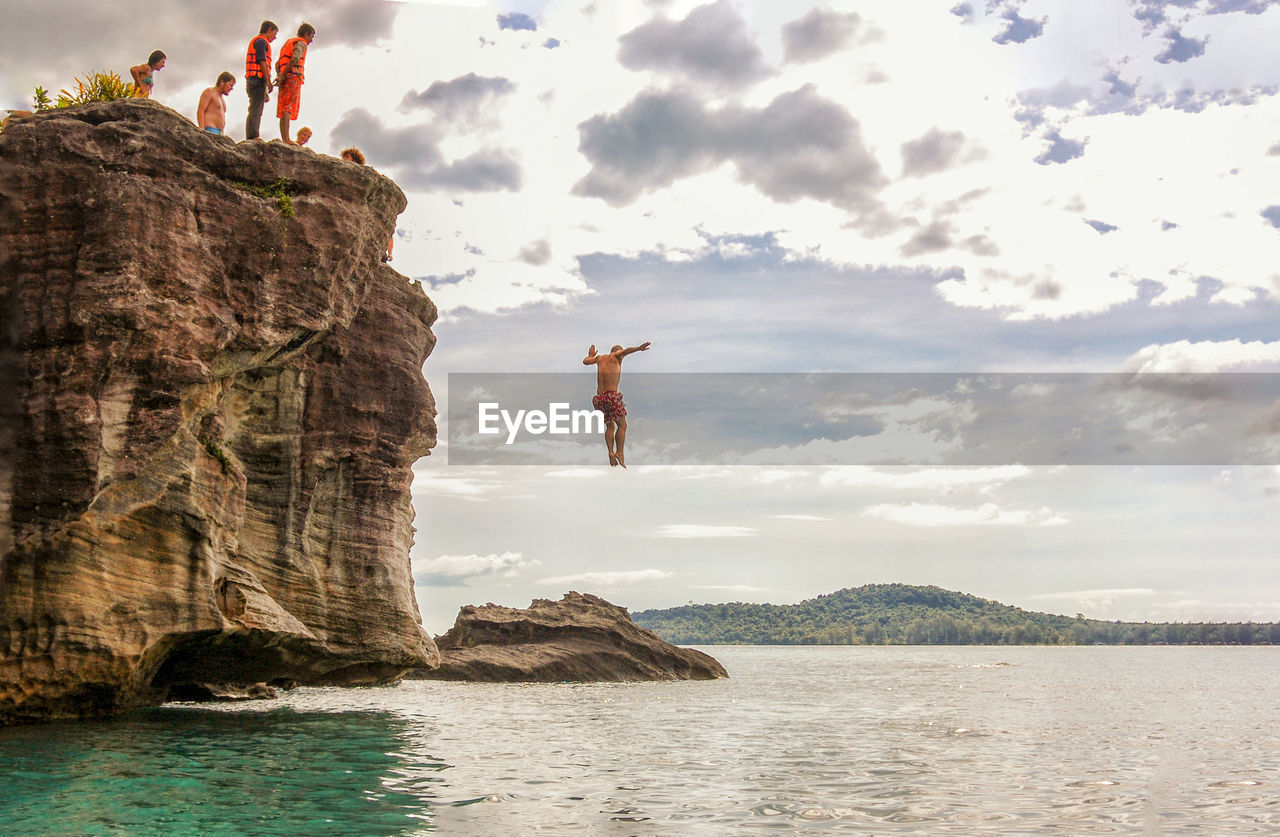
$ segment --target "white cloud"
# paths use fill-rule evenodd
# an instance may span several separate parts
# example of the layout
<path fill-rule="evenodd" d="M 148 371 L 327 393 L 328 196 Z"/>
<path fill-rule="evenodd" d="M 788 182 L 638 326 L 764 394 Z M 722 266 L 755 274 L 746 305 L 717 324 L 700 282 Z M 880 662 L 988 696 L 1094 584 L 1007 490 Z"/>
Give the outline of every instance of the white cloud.
<path fill-rule="evenodd" d="M 452 497 L 474 502 L 488 502 L 491 497 L 485 496 L 501 489 L 503 485 L 500 481 L 479 475 L 465 476 L 448 474 L 438 469 L 416 471 L 413 479 L 412 490 L 415 496 L 430 498 Z"/>
<path fill-rule="evenodd" d="M 1023 510 L 1004 510 L 994 503 L 987 503 L 975 508 L 967 508 L 925 503 L 879 504 L 868 507 L 863 512 L 863 516 L 906 525 L 924 527 L 955 526 L 1056 526 L 1068 523 L 1067 519 L 1044 508 L 1037 511 Z"/>
<path fill-rule="evenodd" d="M 588 479 L 597 478 L 603 476 L 608 472 L 603 469 L 597 468 L 567 468 L 547 472 L 544 476 L 547 478 L 562 479 Z"/>
<path fill-rule="evenodd" d="M 1142 596 L 1151 596 L 1156 594 L 1156 590 L 1149 588 L 1104 588 L 1091 590 L 1069 591 L 1035 594 L 1028 597 L 1034 599 L 1053 599 L 1096 600 L 1102 598 L 1114 599 L 1119 597 Z"/>
<path fill-rule="evenodd" d="M 824 406 L 818 411 L 827 419 L 847 418 L 857 416 L 873 416 L 887 423 L 911 424 L 927 420 L 934 420 L 945 417 L 962 424 L 971 416 L 973 404 L 966 402 L 955 402 L 935 397 L 918 397 L 901 404 L 865 406 L 861 404 L 851 405 L 834 402 Z"/>
<path fill-rule="evenodd" d="M 787 520 L 824 522 L 832 520 L 831 518 L 809 514 L 777 514 L 767 516 L 771 519 L 778 519 Z"/>
<path fill-rule="evenodd" d="M 1103 588 L 1099 589 L 1061 592 L 1029 595 L 1029 599 L 1063 603 L 1062 607 L 1067 607 L 1091 614 L 1114 612 L 1117 606 L 1132 607 L 1134 599 L 1149 599 L 1158 595 L 1156 590 L 1149 588 Z M 1163 606 L 1156 602 L 1151 602 L 1146 605 L 1152 609 L 1158 609 Z"/>
<path fill-rule="evenodd" d="M 450 6 L 474 8 L 482 8 L 488 5 L 488 0 L 384 0 L 384 2 L 397 2 L 416 5 L 437 6 Z"/>
<path fill-rule="evenodd" d="M 1125 360 L 1122 367 L 1126 372 L 1157 373 L 1204 373 L 1224 371 L 1280 371 L 1280 342 L 1251 341 L 1245 342 L 1236 339 L 1219 341 L 1194 341 L 1182 340 L 1166 344 L 1152 344 L 1144 347 Z"/>
<path fill-rule="evenodd" d="M 739 458 L 739 463 L 765 465 L 780 463 L 799 465 L 823 465 L 835 462 L 862 464 L 933 463 L 942 461 L 946 454 L 961 451 L 964 445 L 963 429 L 974 422 L 978 414 L 962 387 L 957 387 L 954 394 L 936 396 L 910 392 L 890 403 L 883 403 L 862 393 L 835 394 L 818 408 L 823 421 L 839 422 L 860 419 L 876 423 L 878 431 L 867 435 L 856 435 L 841 439 L 816 438 L 798 445 L 784 445 L 757 450 Z M 765 473 L 771 478 L 782 479 L 790 472 L 784 468 Z"/>
<path fill-rule="evenodd" d="M 807 478 L 812 473 L 811 469 L 756 468 L 752 470 L 748 478 L 752 482 L 760 484 L 774 484 L 793 480 L 799 477 Z M 733 471 L 728 471 L 725 476 L 737 477 Z"/>
<path fill-rule="evenodd" d="M 902 145 L 926 136 L 963 137 L 987 156 L 890 183 L 874 195 L 885 209 L 881 222 L 864 231 L 849 227 L 850 213 L 820 199 L 772 200 L 726 165 L 657 190 L 625 208 L 571 195 L 569 187 L 591 169 L 580 150 L 580 126 L 597 115 L 617 113 L 655 78 L 620 65 L 619 38 L 655 20 L 655 5 L 638 1 L 609 4 L 608 13 L 583 14 L 583 0 L 539 2 L 537 33 L 498 32 L 492 6 L 479 0 L 380 3 L 398 11 L 376 43 L 336 46 L 322 37 L 309 71 L 302 121 L 316 129 L 316 149 L 332 153 L 332 131 L 355 103 L 381 116 L 388 131 L 439 129 L 441 152 L 456 160 L 478 151 L 474 138 L 396 111 L 406 91 L 469 75 L 509 80 L 513 91 L 485 110 L 493 124 L 484 148 L 517 149 L 523 184 L 517 193 L 458 195 L 410 190 L 395 265 L 412 276 L 463 277 L 433 293 L 447 320 L 460 305 L 490 312 L 541 301 L 559 305 L 588 290 L 575 256 L 697 246 L 696 228 L 711 234 L 780 231 L 778 240 L 794 254 L 816 253 L 835 266 L 898 265 L 964 273 L 937 288 L 952 304 L 993 310 L 1009 318 L 1056 317 L 1099 311 L 1136 297 L 1141 281 L 1164 285 L 1163 302 L 1184 298 L 1205 275 L 1224 283 L 1215 298 L 1223 305 L 1246 305 L 1257 293 L 1272 294 L 1280 263 L 1280 237 L 1257 213 L 1273 202 L 1274 159 L 1264 156 L 1280 116 L 1280 97 L 1256 93 L 1280 83 L 1280 70 L 1267 58 L 1280 29 L 1280 9 L 1204 16 L 1192 8 L 1195 35 L 1210 38 L 1205 55 L 1184 64 L 1156 63 L 1163 39 L 1145 36 L 1130 4 L 1096 0 L 1038 2 L 1035 19 L 1048 18 L 1043 35 L 1012 48 L 993 43 L 998 14 L 966 27 L 943 2 L 924 7 L 895 0 L 858 2 L 858 31 L 877 34 L 814 63 L 778 65 L 775 74 L 724 99 L 742 112 L 759 112 L 771 101 L 807 87 L 853 116 L 883 171 L 898 171 Z M 770 66 L 782 58 L 783 30 L 815 6 L 747 0 L 731 4 L 677 3 L 662 10 L 674 20 L 700 6 L 730 12 L 743 50 L 758 46 Z M 1047 129 L 1088 144 L 1083 155 L 1062 165 L 1036 165 Z M 1022 94 L 1039 89 L 1079 90 L 1041 103 L 1043 125 L 1029 132 L 1017 118 Z M 25 49 L 4 74 L 14 103 L 40 71 Z M 1124 78 L 1141 113 L 1105 107 L 1108 70 Z M 159 100 L 186 113 L 200 90 L 194 83 L 181 89 L 160 85 Z M 130 23 L 94 15 L 92 24 L 102 45 L 116 43 Z M 43 37 L 74 3 L 58 3 L 25 23 Z M 521 261 L 519 253 L 530 241 L 546 241 L 551 258 L 543 265 Z M 926 229 L 940 245 L 904 256 L 904 245 Z M 679 62 L 669 67 L 676 87 L 699 73 Z M 717 44 L 694 41 L 693 60 L 714 58 Z M 1082 221 L 1087 217 L 1117 227 L 1104 237 Z M 550 36 L 562 43 L 558 50 L 536 48 Z M 1200 105 L 1174 107 L 1183 91 Z M 884 84 L 855 83 L 873 72 Z M 106 60 L 106 53 L 91 50 L 86 61 Z M 773 194 L 794 194 L 775 182 Z M 957 212 L 957 199 L 976 194 Z"/>
<path fill-rule="evenodd" d="M 923 426 L 894 423 L 872 436 L 856 436 L 839 440 L 820 438 L 799 445 L 764 448 L 739 457 L 739 464 L 769 464 L 782 462 L 798 465 L 823 465 L 833 462 L 876 463 L 894 464 L 899 462 L 930 463 L 940 462 L 948 453 L 957 453 L 963 449 L 963 438 L 960 434 Z"/>
<path fill-rule="evenodd" d="M 525 559 L 521 553 L 509 551 L 498 554 L 444 555 L 431 559 L 413 561 L 415 576 L 423 577 L 432 576 L 457 579 L 488 575 L 511 578 L 519 575 L 525 570 L 542 565 L 538 559 Z"/>
<path fill-rule="evenodd" d="M 1057 386 L 1053 384 L 1041 383 L 1035 383 L 1031 384 L 1019 384 L 1013 387 L 1010 391 L 1011 396 L 1018 399 L 1028 399 L 1036 397 L 1042 397 L 1050 395 L 1057 391 Z"/>
<path fill-rule="evenodd" d="M 646 581 L 656 581 L 672 577 L 674 573 L 658 569 L 645 569 L 632 571 L 595 571 L 540 579 L 541 584 L 562 586 L 579 585 L 604 589 L 625 586 Z"/>
<path fill-rule="evenodd" d="M 732 592 L 768 592 L 769 588 L 741 584 L 737 585 L 693 585 L 688 589 Z"/>
<path fill-rule="evenodd" d="M 750 527 L 690 524 L 670 524 L 658 527 L 654 534 L 655 537 L 668 538 L 695 539 L 704 538 L 749 537 L 757 535 L 756 529 Z"/>
<path fill-rule="evenodd" d="M 1165 603 L 1152 603 L 1151 608 L 1159 614 L 1158 618 L 1178 621 L 1237 622 L 1249 621 L 1258 622 L 1273 622 L 1277 620 L 1276 614 L 1280 612 L 1280 601 L 1217 601 L 1210 603 L 1197 599 L 1187 599 Z"/>
<path fill-rule="evenodd" d="M 825 487 L 861 487 L 885 490 L 919 490 L 944 493 L 960 489 L 973 489 L 986 492 L 1011 481 L 1032 475 L 1032 469 L 1019 465 L 1004 466 L 973 468 L 960 467 L 888 470 L 857 466 L 833 468 L 823 473 L 819 481 Z"/>
<path fill-rule="evenodd" d="M 1170 93 L 1200 72 L 1223 90 L 1277 83 L 1261 60 L 1226 60 L 1229 52 L 1264 54 L 1280 14 L 1213 16 L 1213 45 L 1197 62 L 1169 68 L 1155 63 L 1150 44 L 1124 4 L 1088 3 L 1088 13 L 1048 13 L 1045 34 L 1012 50 L 991 42 L 990 27 L 960 25 L 944 3 L 928 11 L 890 0 L 859 3 L 860 28 L 880 34 L 822 62 L 780 66 L 776 76 L 730 98 L 738 106 L 759 110 L 778 96 L 812 84 L 819 95 L 853 114 L 885 171 L 897 171 L 901 145 L 934 132 L 965 137 L 987 157 L 886 186 L 879 196 L 886 208 L 887 235 L 864 235 L 848 228 L 849 212 L 820 201 L 774 202 L 725 166 L 646 195 L 631 206 L 616 208 L 570 194 L 568 187 L 590 169 L 579 149 L 579 125 L 597 115 L 616 113 L 654 79 L 618 64 L 618 37 L 654 19 L 651 5 L 620 2 L 606 14 L 584 15 L 580 0 L 561 0 L 539 6 L 537 41 L 553 35 L 563 46 L 548 51 L 510 31 L 497 40 L 492 10 L 406 3 L 386 44 L 355 53 L 317 52 L 316 83 L 333 94 L 305 101 L 306 119 L 323 139 L 354 101 L 385 117 L 389 130 L 419 124 L 422 116 L 395 113 L 405 91 L 472 73 L 511 80 L 516 89 L 487 115 L 494 123 L 487 147 L 517 149 L 525 179 L 519 193 L 462 195 L 410 192 L 395 265 L 410 276 L 466 277 L 433 291 L 446 323 L 460 305 L 488 312 L 538 302 L 561 304 L 588 290 L 573 258 L 579 254 L 695 250 L 698 227 L 711 234 L 780 231 L 778 240 L 794 254 L 818 253 L 833 266 L 896 264 L 965 272 L 938 289 L 952 304 L 993 309 L 1008 317 L 1058 317 L 1105 308 L 1134 298 L 1138 280 L 1165 284 L 1165 301 L 1189 293 L 1199 275 L 1223 281 L 1219 301 L 1240 304 L 1275 276 L 1280 236 L 1255 216 L 1268 203 L 1257 151 L 1261 127 L 1280 118 L 1280 102 L 1264 96 L 1248 107 L 1211 105 L 1198 112 L 1151 109 L 1137 118 L 1120 112 L 1090 114 L 1088 99 L 1048 113 L 1063 136 L 1089 140 L 1085 154 L 1065 165 L 1036 166 L 1044 139 L 1025 135 L 1012 113 L 1020 91 L 1064 81 L 1087 91 L 1102 88 L 1099 60 L 1124 67 L 1123 76 Z M 805 9 L 751 1 L 735 5 L 769 61 L 779 60 L 782 28 Z M 903 244 L 924 228 L 944 230 L 949 246 L 904 257 Z M 397 84 L 362 85 L 359 90 L 339 70 L 353 61 Z M 1119 228 L 1103 237 L 1085 224 L 1070 200 L 1079 195 L 1093 217 Z M 522 246 L 544 239 L 553 258 L 535 266 L 519 260 Z M 451 159 L 475 152 L 467 137 L 448 135 L 440 145 Z M 957 214 L 946 207 L 977 188 L 983 192 Z M 667 7 L 667 15 L 687 15 L 698 3 Z M 1083 38 L 1073 20 L 1083 16 L 1095 22 Z M 849 84 L 874 71 L 884 84 Z M 902 101 L 930 102 L 928 108 L 902 108 Z M 939 73 L 941 66 L 963 66 L 964 73 Z M 1175 219 L 1178 228 L 1162 230 L 1162 218 Z M 1243 174 L 1225 177 L 1228 160 Z"/>

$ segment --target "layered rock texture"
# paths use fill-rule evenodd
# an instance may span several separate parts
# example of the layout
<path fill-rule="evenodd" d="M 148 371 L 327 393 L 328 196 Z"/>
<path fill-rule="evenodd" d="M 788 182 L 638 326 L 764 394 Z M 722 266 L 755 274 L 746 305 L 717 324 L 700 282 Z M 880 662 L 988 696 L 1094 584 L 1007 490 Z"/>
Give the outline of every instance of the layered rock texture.
<path fill-rule="evenodd" d="M 442 658 L 440 667 L 414 675 L 428 679 L 501 682 L 619 681 L 652 680 L 706 680 L 727 677 L 725 669 L 713 658 L 695 650 L 676 647 L 633 623 L 626 610 L 596 596 L 569 592 L 559 601 L 535 599 L 527 610 L 492 605 L 462 607 L 453 628 L 436 639 Z"/>
<path fill-rule="evenodd" d="M 406 198 L 375 170 L 283 145 L 210 136 L 158 103 L 134 100 L 78 107 L 11 122 L 0 135 L 0 645 L 0 722 L 109 714 L 158 700 L 184 683 L 369 683 L 437 663 L 437 650 L 420 625 L 408 557 L 412 540 L 411 465 L 435 444 L 434 402 L 420 370 L 434 343 L 435 308 L 420 289 L 379 261 Z"/>

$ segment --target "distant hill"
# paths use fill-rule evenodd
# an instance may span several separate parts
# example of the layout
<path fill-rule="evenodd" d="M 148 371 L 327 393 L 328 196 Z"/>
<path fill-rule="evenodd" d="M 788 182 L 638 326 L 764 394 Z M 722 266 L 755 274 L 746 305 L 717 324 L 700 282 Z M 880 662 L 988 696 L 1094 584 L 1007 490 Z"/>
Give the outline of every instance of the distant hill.
<path fill-rule="evenodd" d="M 1280 623 L 1135 623 L 1113 622 L 1028 611 L 971 595 L 929 586 L 878 584 L 842 590 L 792 605 L 735 603 L 693 605 L 634 613 L 633 622 L 676 644 L 937 645 L 1236 644 L 1280 644 Z"/>

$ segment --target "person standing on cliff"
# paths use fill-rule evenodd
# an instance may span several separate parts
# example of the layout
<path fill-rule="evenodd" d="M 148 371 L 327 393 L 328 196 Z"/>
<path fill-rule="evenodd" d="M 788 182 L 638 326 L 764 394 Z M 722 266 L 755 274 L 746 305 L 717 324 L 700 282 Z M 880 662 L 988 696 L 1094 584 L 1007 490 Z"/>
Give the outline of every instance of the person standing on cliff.
<path fill-rule="evenodd" d="M 197 121 L 201 129 L 211 134 L 222 135 L 225 129 L 226 104 L 224 99 L 234 87 L 236 79 L 232 73 L 224 71 L 218 77 L 214 86 L 204 90 L 198 105 Z"/>
<path fill-rule="evenodd" d="M 617 388 L 620 381 L 622 360 L 630 354 L 649 350 L 651 343 L 647 341 L 638 346 L 627 348 L 615 344 L 608 354 L 597 355 L 595 345 L 591 345 L 583 365 L 597 365 L 597 393 L 592 400 L 593 408 L 603 413 L 605 422 L 605 439 L 610 465 L 626 467 L 624 451 L 627 423 L 626 419 L 627 411 L 621 394 Z"/>
<path fill-rule="evenodd" d="M 277 76 L 274 83 L 279 89 L 277 112 L 280 122 L 281 139 L 288 144 L 295 144 L 290 138 L 290 122 L 299 118 L 301 89 L 305 79 L 305 62 L 308 55 L 308 49 L 315 36 L 315 28 L 308 23 L 304 23 L 299 27 L 297 36 L 288 40 L 282 47 L 277 65 Z"/>
<path fill-rule="evenodd" d="M 133 96 L 139 98 L 150 98 L 154 85 L 154 73 L 164 68 L 168 58 L 162 50 L 155 50 L 149 57 L 147 62 L 130 68 L 130 73 L 134 82 Z"/>
<path fill-rule="evenodd" d="M 273 86 L 271 80 L 271 44 L 278 36 L 278 26 L 270 20 L 264 20 L 261 25 L 259 34 L 252 39 L 247 49 L 245 71 L 246 90 L 249 100 L 249 106 L 246 124 L 246 140 L 259 139 L 261 117 Z"/>

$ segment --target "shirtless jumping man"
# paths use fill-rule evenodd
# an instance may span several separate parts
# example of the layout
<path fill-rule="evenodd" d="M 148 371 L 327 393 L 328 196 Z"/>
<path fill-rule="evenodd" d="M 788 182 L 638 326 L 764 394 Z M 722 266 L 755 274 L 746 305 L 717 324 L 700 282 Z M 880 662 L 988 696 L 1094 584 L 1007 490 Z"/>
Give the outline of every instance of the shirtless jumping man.
<path fill-rule="evenodd" d="M 602 411 L 605 421 L 605 440 L 608 452 L 610 465 L 626 467 L 623 451 L 627 426 L 625 405 L 621 394 L 617 389 L 621 374 L 621 361 L 628 355 L 638 351 L 647 351 L 652 343 L 647 341 L 638 346 L 624 349 L 621 345 L 614 345 L 608 354 L 597 355 L 595 345 L 590 346 L 588 354 L 583 360 L 583 365 L 597 365 L 597 393 L 592 400 L 593 408 Z"/>

